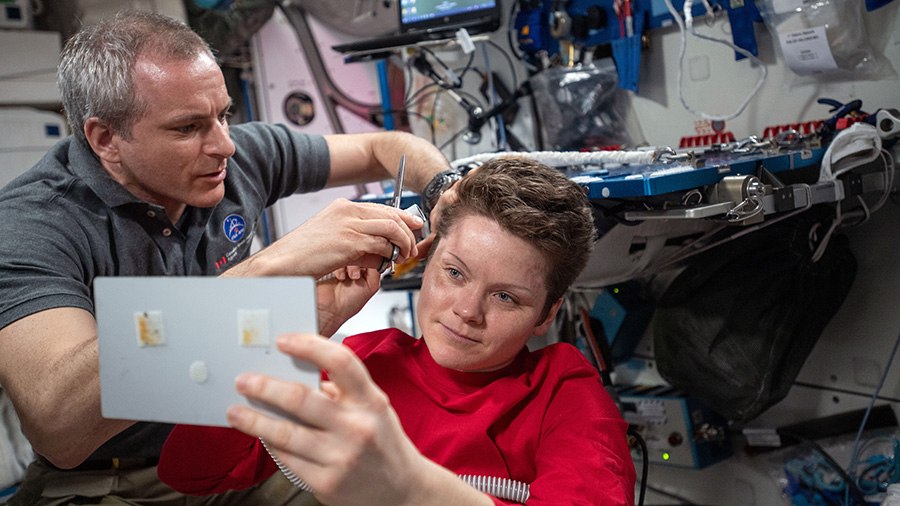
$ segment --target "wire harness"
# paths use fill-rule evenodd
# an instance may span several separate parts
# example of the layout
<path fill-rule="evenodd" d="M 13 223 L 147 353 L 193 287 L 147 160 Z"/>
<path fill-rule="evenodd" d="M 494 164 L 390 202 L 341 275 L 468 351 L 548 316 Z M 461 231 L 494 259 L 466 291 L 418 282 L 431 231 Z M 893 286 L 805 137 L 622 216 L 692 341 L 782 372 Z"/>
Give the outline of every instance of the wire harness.
<path fill-rule="evenodd" d="M 525 504 L 530 495 L 529 485 L 515 480 L 503 478 L 472 475 L 458 475 L 463 481 L 480 491 L 498 498 Z M 310 493 L 314 493 L 311 487 L 280 461 L 268 447 L 265 441 L 260 439 L 264 447 L 283 474 L 294 485 Z"/>

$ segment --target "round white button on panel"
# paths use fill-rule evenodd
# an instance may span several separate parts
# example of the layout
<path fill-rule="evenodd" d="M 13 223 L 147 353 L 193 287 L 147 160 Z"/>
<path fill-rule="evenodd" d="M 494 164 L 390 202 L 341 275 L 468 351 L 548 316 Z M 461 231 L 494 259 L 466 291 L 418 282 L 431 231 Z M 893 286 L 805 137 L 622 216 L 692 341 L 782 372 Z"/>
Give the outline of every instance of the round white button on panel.
<path fill-rule="evenodd" d="M 202 361 L 195 361 L 190 365 L 189 369 L 189 373 L 192 380 L 193 381 L 198 384 L 202 384 L 206 382 L 208 378 L 208 370 L 206 364 Z"/>

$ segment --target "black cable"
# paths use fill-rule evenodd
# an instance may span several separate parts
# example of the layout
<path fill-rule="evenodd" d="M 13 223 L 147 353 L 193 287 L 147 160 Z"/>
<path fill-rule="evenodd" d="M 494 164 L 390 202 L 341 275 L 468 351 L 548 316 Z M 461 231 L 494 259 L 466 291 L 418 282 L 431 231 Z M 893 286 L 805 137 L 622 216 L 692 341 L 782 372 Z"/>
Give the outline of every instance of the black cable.
<path fill-rule="evenodd" d="M 518 79 L 516 73 L 516 69 L 512 60 L 508 54 L 499 45 L 492 41 L 488 39 L 486 42 L 490 45 L 495 48 L 499 51 L 506 61 L 509 67 L 513 81 L 512 90 L 517 90 L 519 87 Z"/>
<path fill-rule="evenodd" d="M 455 133 L 451 138 L 439 147 L 439 150 L 443 151 L 444 147 L 445 148 L 452 143 L 462 134 L 468 130 L 468 125 Z"/>
<path fill-rule="evenodd" d="M 425 50 L 446 69 L 454 73 L 458 78 L 461 81 L 466 73 L 472 68 L 472 64 L 475 56 L 475 52 L 473 51 L 469 53 L 469 58 L 465 66 L 460 69 L 452 69 L 447 66 L 436 54 L 427 48 L 421 48 Z"/>
<path fill-rule="evenodd" d="M 513 0 L 509 14 L 509 17 L 507 29 L 507 40 L 510 51 L 516 59 L 522 62 L 529 70 L 533 72 L 537 70 L 536 67 L 526 60 L 525 56 L 517 51 L 513 43 L 512 34 L 514 26 L 514 14 L 520 0 Z"/>
<path fill-rule="evenodd" d="M 476 106 L 484 111 L 484 107 L 479 98 L 473 94 L 460 90 L 452 90 L 453 92 L 470 100 Z M 440 88 L 436 90 L 432 90 L 418 98 L 416 102 L 411 103 L 408 105 L 417 105 L 432 95 L 446 91 L 452 91 L 445 88 Z M 458 105 L 465 109 L 462 103 Z"/>
<path fill-rule="evenodd" d="M 408 87 L 405 99 L 407 106 L 412 105 L 412 101 L 417 98 L 418 95 L 431 88 L 438 87 L 445 89 L 440 83 L 435 82 L 430 82 L 410 95 Z M 471 70 L 474 57 L 474 50 L 470 55 L 469 59 L 466 65 L 460 69 L 454 69 L 453 71 L 458 74 L 458 78 L 462 81 L 467 73 Z M 409 87 L 412 87 L 412 82 L 410 82 Z"/>
<path fill-rule="evenodd" d="M 445 89 L 439 87 L 436 89 L 431 90 L 428 92 L 423 94 L 414 101 L 407 104 L 407 107 L 415 106 L 420 104 L 429 98 L 445 91 Z"/>
<path fill-rule="evenodd" d="M 429 76 L 436 83 L 447 89 L 456 89 L 462 87 L 462 78 L 431 50 L 426 47 L 421 47 L 423 54 L 414 56 L 412 60 L 415 68 L 425 75 Z M 437 62 L 445 70 L 443 78 L 436 72 L 426 58 L 425 54 L 431 55 L 431 58 Z M 471 57 L 469 62 L 463 71 L 466 72 L 471 64 Z"/>
<path fill-rule="evenodd" d="M 452 88 L 442 86 L 438 83 L 433 82 L 422 87 L 410 96 L 405 105 L 407 109 L 420 103 L 432 95 L 436 95 L 444 91 Z M 483 110 L 483 106 L 478 98 L 472 94 L 456 88 L 454 92 L 461 96 L 465 97 Z M 469 128 L 468 124 L 467 126 L 457 132 L 438 149 L 442 150 L 455 140 Z M 429 121 L 429 126 L 432 136 L 432 143 L 436 144 L 436 133 L 433 125 Z M 409 112 L 412 114 L 427 120 L 425 116 L 419 113 Z M 433 102 L 432 107 L 432 118 L 434 115 L 434 108 L 435 104 Z M 470 67 L 472 57 L 466 67 L 467 71 Z M 462 107 L 464 105 L 458 104 Z"/>
<path fill-rule="evenodd" d="M 418 98 L 421 100 L 425 98 L 418 96 L 430 89 L 436 88 L 443 89 L 438 83 L 432 82 L 427 84 L 420 88 L 408 98 L 409 99 L 405 102 L 407 106 L 412 105 L 414 99 Z"/>
<path fill-rule="evenodd" d="M 408 102 L 410 98 L 410 94 L 414 83 L 414 78 L 413 69 L 410 61 L 405 67 L 404 78 L 404 83 L 406 87 L 404 97 L 404 105 Z M 407 78 L 407 71 L 408 73 L 408 81 Z"/>
<path fill-rule="evenodd" d="M 641 448 L 642 460 L 641 485 L 639 496 L 638 506 L 643 506 L 646 493 L 649 462 L 648 461 L 648 449 L 645 441 L 633 427 L 629 426 L 627 433 L 637 440 Z"/>
<path fill-rule="evenodd" d="M 428 54 L 441 65 L 444 69 L 449 70 L 451 70 L 450 67 L 445 64 L 432 50 L 424 46 L 420 48 L 420 49 Z"/>
<path fill-rule="evenodd" d="M 476 107 L 483 111 L 484 107 L 479 99 L 470 93 L 462 91 L 462 79 L 471 68 L 474 60 L 474 50 L 470 55 L 469 60 L 458 75 L 432 51 L 427 48 L 421 48 L 423 52 L 429 55 L 445 69 L 454 73 L 457 82 L 449 84 L 437 75 L 424 55 L 415 57 L 421 60 L 413 60 L 413 68 L 419 69 L 422 73 L 430 77 L 433 82 L 423 86 L 411 94 L 407 93 L 404 104 L 407 109 L 420 103 L 430 96 L 438 94 L 445 90 L 454 92 L 458 96 L 468 100 L 468 105 L 464 99 L 459 105 L 464 108 L 466 113 L 470 115 L 470 124 L 472 119 L 472 114 Z M 468 125 L 454 134 L 450 139 L 440 146 L 441 151 L 455 140 L 468 129 L 472 129 Z M 513 79 L 516 79 L 514 65 L 508 55 L 497 44 L 491 43 L 498 48 L 507 60 L 513 73 Z M 433 125 L 430 124 L 433 139 L 437 139 Z M 434 116 L 435 101 L 432 105 L 432 119 Z M 459 102 L 458 98 L 454 97 L 455 101 Z"/>
<path fill-rule="evenodd" d="M 432 131 L 434 131 L 434 123 L 436 119 L 435 115 L 436 113 L 436 106 L 440 97 L 440 93 L 444 90 L 438 90 L 435 94 L 433 101 L 432 99 L 431 113 L 430 115 L 432 127 Z M 432 144 L 436 143 L 433 139 Z"/>
<path fill-rule="evenodd" d="M 436 144 L 436 134 L 433 122 L 427 117 L 419 113 L 415 112 L 411 112 L 404 110 L 402 111 L 413 115 L 424 121 L 427 125 L 429 129 L 430 135 L 430 140 L 432 144 Z"/>
<path fill-rule="evenodd" d="M 437 95 L 447 90 L 440 88 L 436 90 L 432 90 L 418 98 L 416 102 L 413 102 L 406 105 L 407 108 L 417 105 L 424 101 L 429 97 L 433 95 Z M 469 93 L 458 90 L 457 89 L 456 93 L 465 96 L 476 103 L 478 107 L 482 107 L 481 103 L 476 97 Z M 433 114 L 434 110 L 432 110 L 432 118 Z M 432 107 L 435 106 L 433 102 Z M 462 108 L 462 104 L 457 104 L 460 105 Z"/>
<path fill-rule="evenodd" d="M 484 106 L 478 97 L 462 90 L 455 90 L 456 93 L 471 100 L 475 105 L 484 110 Z"/>
<path fill-rule="evenodd" d="M 507 34 L 506 32 L 508 45 L 511 53 L 521 60 L 522 59 L 516 51 L 513 44 L 512 35 L 513 30 L 515 26 L 514 19 L 515 12 L 518 5 L 519 0 L 512 0 L 508 16 Z"/>
<path fill-rule="evenodd" d="M 469 53 L 469 58 L 465 66 L 459 72 L 459 78 L 461 82 L 465 75 L 471 68 L 474 60 L 475 52 L 473 51 Z"/>
<path fill-rule="evenodd" d="M 457 160 L 459 157 L 457 151 L 457 144 L 455 141 L 451 146 L 451 155 L 450 160 Z"/>
<path fill-rule="evenodd" d="M 404 114 L 413 115 L 418 117 L 424 121 L 429 127 L 431 135 L 431 141 L 433 145 L 436 141 L 434 127 L 427 117 L 419 113 L 406 110 L 407 109 L 394 109 L 392 110 L 375 110 L 371 111 L 371 114 L 377 116 L 382 116 L 390 114 Z"/>

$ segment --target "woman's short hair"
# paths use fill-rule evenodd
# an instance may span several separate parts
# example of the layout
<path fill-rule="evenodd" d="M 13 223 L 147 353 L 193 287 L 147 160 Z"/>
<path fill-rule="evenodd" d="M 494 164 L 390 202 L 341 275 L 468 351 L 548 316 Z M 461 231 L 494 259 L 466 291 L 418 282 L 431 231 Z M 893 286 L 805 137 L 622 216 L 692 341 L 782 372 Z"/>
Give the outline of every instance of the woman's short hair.
<path fill-rule="evenodd" d="M 133 79 L 135 63 L 140 55 L 152 54 L 173 61 L 189 60 L 200 54 L 214 55 L 207 43 L 189 27 L 181 21 L 154 13 L 134 11 L 123 11 L 113 17 L 84 28 L 67 41 L 62 53 L 58 71 L 58 81 L 63 107 L 74 134 L 85 144 L 84 124 L 90 117 L 97 117 L 125 139 L 130 140 L 132 126 L 150 105 L 137 96 Z"/>
<path fill-rule="evenodd" d="M 532 244 L 545 258 L 547 267 L 545 283 L 548 291 L 548 299 L 545 303 L 545 314 L 576 279 L 587 263 L 596 236 L 590 204 L 580 186 L 558 171 L 536 161 L 524 158 L 499 158 L 488 161 L 453 186 L 460 200 L 443 210 L 437 224 L 434 251 L 441 237 L 447 234 L 460 219 L 468 215 L 478 215 L 492 219 L 511 234 Z"/>

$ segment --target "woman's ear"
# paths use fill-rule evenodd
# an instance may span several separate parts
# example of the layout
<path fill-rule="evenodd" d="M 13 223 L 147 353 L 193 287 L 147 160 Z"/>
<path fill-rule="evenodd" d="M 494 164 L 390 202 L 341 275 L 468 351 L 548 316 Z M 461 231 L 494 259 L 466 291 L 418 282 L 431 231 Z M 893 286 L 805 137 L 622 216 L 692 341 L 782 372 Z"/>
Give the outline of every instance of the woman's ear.
<path fill-rule="evenodd" d="M 553 305 L 550 309 L 544 321 L 538 325 L 533 333 L 536 336 L 540 336 L 544 334 L 548 331 L 550 326 L 555 319 L 559 309 L 563 301 L 563 298 L 559 298 Z"/>
<path fill-rule="evenodd" d="M 118 147 L 115 141 L 117 137 L 108 125 L 96 117 L 91 117 L 84 123 L 84 130 L 85 136 L 94 153 L 103 161 L 110 163 L 116 164 L 120 162 Z"/>

